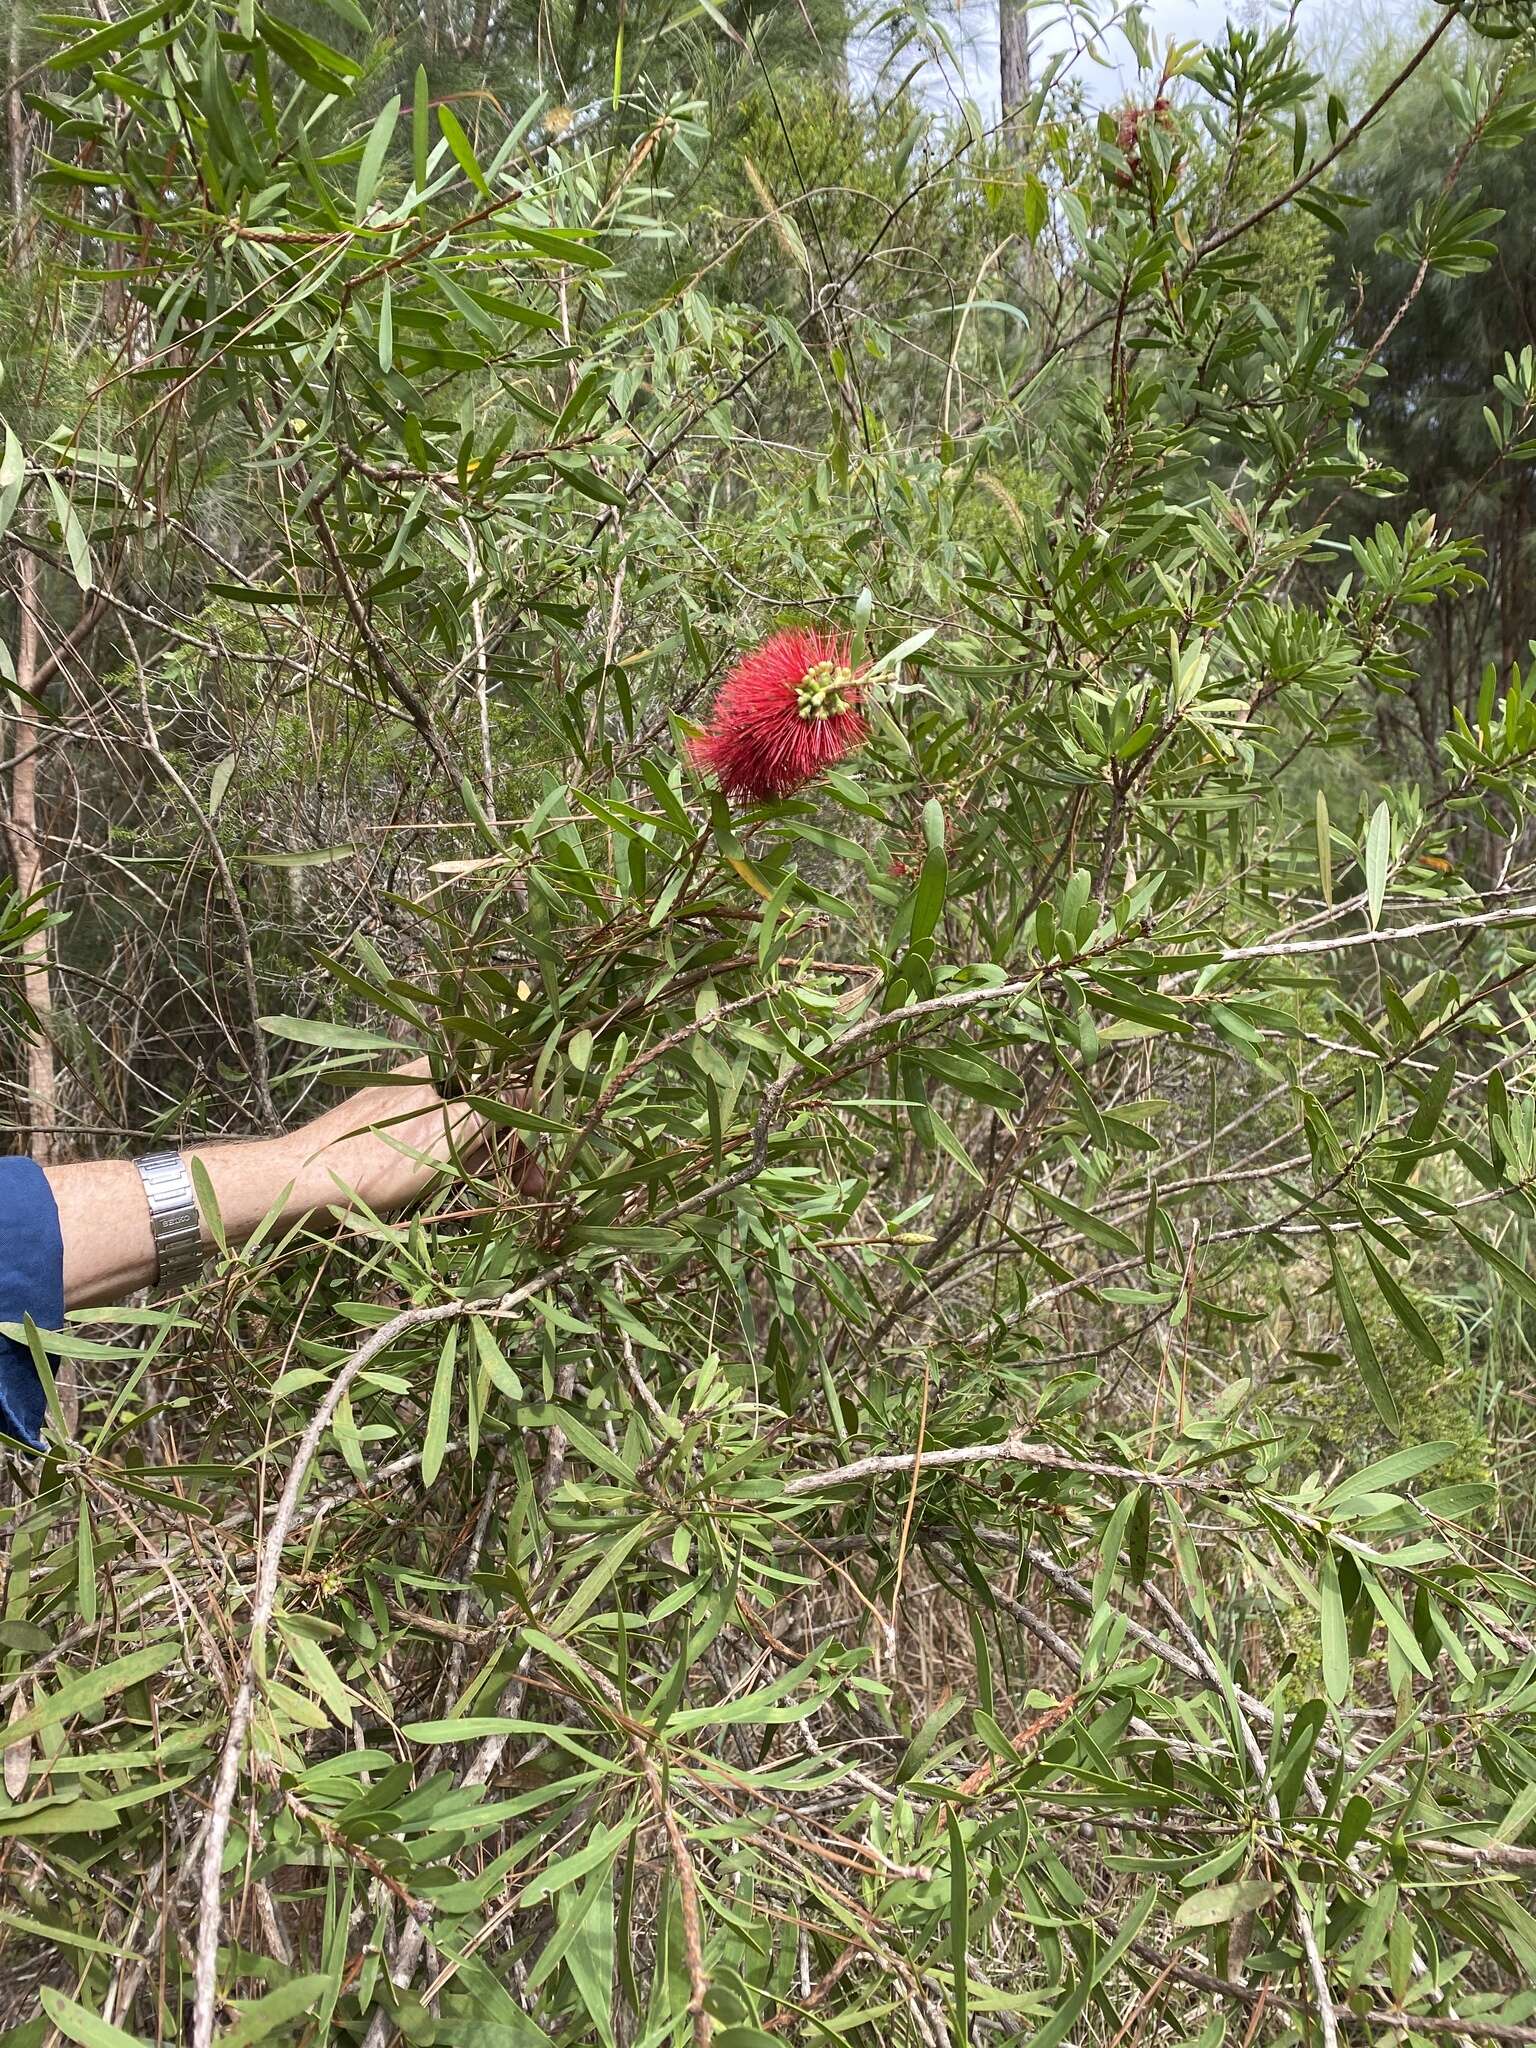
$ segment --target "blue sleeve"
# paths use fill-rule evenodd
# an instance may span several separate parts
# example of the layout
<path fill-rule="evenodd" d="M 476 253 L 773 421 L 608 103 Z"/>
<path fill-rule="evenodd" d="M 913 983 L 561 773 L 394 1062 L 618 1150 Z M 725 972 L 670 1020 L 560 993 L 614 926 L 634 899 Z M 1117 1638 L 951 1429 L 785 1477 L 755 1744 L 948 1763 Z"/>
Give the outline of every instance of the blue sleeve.
<path fill-rule="evenodd" d="M 0 1157 L 0 1323 L 20 1323 L 27 1315 L 41 1329 L 61 1328 L 64 1316 L 62 1239 L 56 1204 L 45 1174 L 33 1160 L 21 1157 Z M 41 1449 L 41 1430 L 46 1410 L 45 1395 L 28 1348 L 0 1334 L 0 1432 Z"/>

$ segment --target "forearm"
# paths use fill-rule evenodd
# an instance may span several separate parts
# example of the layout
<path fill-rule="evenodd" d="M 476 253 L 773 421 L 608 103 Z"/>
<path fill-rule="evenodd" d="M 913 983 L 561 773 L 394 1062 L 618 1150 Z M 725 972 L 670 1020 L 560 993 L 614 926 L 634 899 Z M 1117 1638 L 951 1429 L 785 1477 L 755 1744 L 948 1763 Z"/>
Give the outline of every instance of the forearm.
<path fill-rule="evenodd" d="M 330 1215 L 343 1220 L 361 1206 L 386 1214 L 416 1198 L 460 1147 L 478 1140 L 480 1123 L 461 1105 L 445 1108 L 429 1081 L 366 1090 L 295 1131 L 267 1139 L 188 1146 L 182 1157 L 200 1162 L 207 1174 L 223 1231 L 230 1245 L 242 1245 L 279 1203 L 281 1224 Z M 159 1265 L 142 1183 L 132 1161 L 66 1164 L 45 1169 L 57 1203 L 64 1250 L 64 1295 L 70 1308 L 114 1303 L 154 1282 Z M 201 1230 L 205 1246 L 214 1242 L 206 1215 Z"/>

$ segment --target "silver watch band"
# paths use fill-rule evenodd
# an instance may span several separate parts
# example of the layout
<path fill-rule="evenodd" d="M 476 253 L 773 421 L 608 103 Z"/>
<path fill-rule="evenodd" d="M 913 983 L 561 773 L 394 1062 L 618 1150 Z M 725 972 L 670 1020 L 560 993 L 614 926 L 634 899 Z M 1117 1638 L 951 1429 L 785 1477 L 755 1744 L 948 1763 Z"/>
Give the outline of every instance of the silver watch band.
<path fill-rule="evenodd" d="M 135 1162 L 145 1193 L 158 1261 L 158 1278 L 161 1282 L 180 1283 L 196 1275 L 202 1263 L 200 1235 L 201 1217 L 188 1169 L 179 1152 L 163 1152 L 143 1157 Z"/>

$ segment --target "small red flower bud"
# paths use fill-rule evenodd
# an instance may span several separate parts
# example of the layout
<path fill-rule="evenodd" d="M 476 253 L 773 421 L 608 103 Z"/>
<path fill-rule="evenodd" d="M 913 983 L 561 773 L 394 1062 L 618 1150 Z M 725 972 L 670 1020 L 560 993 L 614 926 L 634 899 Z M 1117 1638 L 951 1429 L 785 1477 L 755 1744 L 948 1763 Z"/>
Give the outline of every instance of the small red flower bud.
<path fill-rule="evenodd" d="M 863 671 L 852 668 L 847 640 L 809 628 L 781 630 L 737 662 L 724 680 L 713 706 L 709 731 L 689 748 L 695 764 L 714 773 L 725 794 L 759 800 L 784 798 L 851 753 L 867 737 L 868 727 L 860 709 Z"/>
<path fill-rule="evenodd" d="M 1159 95 L 1151 105 L 1128 104 L 1119 114 L 1115 143 L 1125 159 L 1125 164 L 1113 172 L 1114 183 L 1122 189 L 1130 189 L 1142 171 L 1142 140 L 1145 130 L 1154 123 L 1161 129 L 1172 132 L 1175 127 L 1171 100 L 1165 95 Z M 1171 179 L 1176 179 L 1182 167 L 1182 154 L 1176 154 L 1169 168 Z"/>

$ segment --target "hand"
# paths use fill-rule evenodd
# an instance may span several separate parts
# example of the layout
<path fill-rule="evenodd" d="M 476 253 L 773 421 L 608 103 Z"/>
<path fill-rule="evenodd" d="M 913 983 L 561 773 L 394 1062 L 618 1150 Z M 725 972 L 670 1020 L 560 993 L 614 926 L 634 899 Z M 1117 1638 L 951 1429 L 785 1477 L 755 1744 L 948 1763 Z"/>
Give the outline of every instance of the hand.
<path fill-rule="evenodd" d="M 389 1214 L 416 1201 L 445 1170 L 472 1171 L 494 1147 L 501 1171 L 516 1190 L 535 1197 L 543 1187 L 542 1173 L 522 1140 L 461 1102 L 443 1102 L 430 1078 L 430 1062 L 424 1056 L 395 1069 L 404 1080 L 362 1088 L 279 1142 L 291 1151 L 296 1189 L 304 1208 L 345 1208 L 347 1191 L 353 1192 L 379 1214 Z"/>

